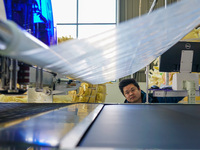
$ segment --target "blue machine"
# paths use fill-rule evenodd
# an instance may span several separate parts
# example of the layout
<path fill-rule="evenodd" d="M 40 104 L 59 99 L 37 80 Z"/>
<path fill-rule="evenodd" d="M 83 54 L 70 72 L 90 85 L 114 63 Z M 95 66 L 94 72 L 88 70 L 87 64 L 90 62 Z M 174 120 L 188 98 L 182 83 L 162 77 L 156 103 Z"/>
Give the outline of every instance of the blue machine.
<path fill-rule="evenodd" d="M 49 46 L 57 43 L 56 34 L 55 36 L 54 27 L 53 16 L 52 9 L 51 0 L 4 0 L 4 3 L 6 11 L 7 19 L 12 20 L 18 24 L 20 26 Z"/>
<path fill-rule="evenodd" d="M 56 31 L 54 27 L 53 16 L 51 1 L 52 0 L 4 0 L 4 3 L 7 19 L 10 20 L 14 21 L 16 23 L 21 27 L 34 36 L 44 43 L 49 46 L 57 44 L 57 39 L 55 30 Z M 0 56 L 0 64 L 1 62 L 0 71 L 0 77 L 1 81 L 0 86 L 0 93 L 23 93 L 27 90 L 23 88 L 21 89 L 17 88 L 17 83 L 22 87 L 26 87 L 30 82 L 30 68 L 31 66 L 22 62 L 5 57 Z M 44 71 L 40 68 L 40 72 Z M 36 76 L 39 74 L 37 70 Z M 38 77 L 37 80 L 39 80 Z"/>

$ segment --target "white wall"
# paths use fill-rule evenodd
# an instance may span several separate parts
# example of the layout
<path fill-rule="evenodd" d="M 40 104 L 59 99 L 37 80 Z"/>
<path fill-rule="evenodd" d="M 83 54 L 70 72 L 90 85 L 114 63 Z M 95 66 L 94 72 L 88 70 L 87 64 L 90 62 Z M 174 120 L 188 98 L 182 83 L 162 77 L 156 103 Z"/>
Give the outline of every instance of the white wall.
<path fill-rule="evenodd" d="M 2 19 L 6 20 L 6 15 L 5 11 L 4 4 L 3 0 L 0 0 L 0 19 Z"/>
<path fill-rule="evenodd" d="M 106 88 L 107 94 L 105 101 L 105 103 L 124 103 L 125 98 L 124 97 L 119 89 L 118 84 L 120 83 L 118 82 L 114 82 L 111 84 L 106 84 Z M 139 82 L 140 87 L 145 93 L 146 91 L 146 82 Z"/>
<path fill-rule="evenodd" d="M 121 91 L 120 91 L 118 86 L 119 82 L 114 82 L 111 84 L 106 84 L 106 89 L 107 93 L 105 103 L 123 103 L 125 98 L 124 97 L 121 93 Z"/>

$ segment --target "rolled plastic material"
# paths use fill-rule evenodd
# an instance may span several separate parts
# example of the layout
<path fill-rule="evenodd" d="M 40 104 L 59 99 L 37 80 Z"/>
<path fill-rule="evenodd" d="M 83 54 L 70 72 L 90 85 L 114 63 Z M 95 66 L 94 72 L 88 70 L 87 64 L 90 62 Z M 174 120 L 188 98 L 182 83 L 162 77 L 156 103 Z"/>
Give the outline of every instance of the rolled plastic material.
<path fill-rule="evenodd" d="M 0 54 L 8 56 L 30 64 L 37 65 L 55 72 L 60 73 L 79 80 L 93 84 L 99 84 L 118 79 L 125 76 L 132 74 L 143 68 L 162 54 L 175 44 L 195 27 L 200 23 L 200 9 L 198 0 L 194 0 L 190 1 L 186 0 L 181 1 L 167 7 L 167 9 L 161 8 L 147 15 L 143 15 L 142 17 L 130 20 L 120 24 L 114 29 L 88 38 L 79 40 L 79 39 L 67 41 L 55 46 L 48 47 L 29 34 L 20 29 L 14 24 L 10 22 L 0 22 L 0 44 L 2 39 L 1 30 L 2 30 L 1 25 L 5 23 L 10 34 L 10 40 L 4 39 L 6 48 L 0 51 Z"/>

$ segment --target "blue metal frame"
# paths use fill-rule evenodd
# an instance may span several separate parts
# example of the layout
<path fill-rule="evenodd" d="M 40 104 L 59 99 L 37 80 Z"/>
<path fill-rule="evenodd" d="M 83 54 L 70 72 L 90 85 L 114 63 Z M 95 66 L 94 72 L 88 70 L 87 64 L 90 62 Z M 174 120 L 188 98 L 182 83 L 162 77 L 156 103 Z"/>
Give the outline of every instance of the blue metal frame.
<path fill-rule="evenodd" d="M 25 0 L 21 1 L 13 0 L 4 0 L 5 10 L 6 8 L 7 19 L 11 20 L 15 22 L 24 29 L 46 44 L 50 46 L 56 44 L 57 40 L 55 39 L 54 32 L 54 28 L 53 17 L 51 1 L 47 0 Z"/>

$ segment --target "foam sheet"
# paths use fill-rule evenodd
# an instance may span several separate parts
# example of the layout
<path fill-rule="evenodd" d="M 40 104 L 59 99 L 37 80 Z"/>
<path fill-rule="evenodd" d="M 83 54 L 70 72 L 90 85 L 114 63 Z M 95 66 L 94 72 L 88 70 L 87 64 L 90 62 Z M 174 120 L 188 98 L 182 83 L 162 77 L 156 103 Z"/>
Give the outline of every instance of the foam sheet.
<path fill-rule="evenodd" d="M 103 83 L 123 77 L 134 73 L 143 68 L 166 51 L 188 33 L 196 26 L 200 23 L 200 9 L 198 0 L 184 0 L 167 7 L 167 9 L 163 8 L 154 11 L 148 15 L 144 15 L 139 18 L 129 20 L 120 24 L 115 29 L 84 39 L 78 39 L 65 42 L 55 46 L 48 47 L 30 35 L 26 33 L 11 22 L 7 21 L 1 21 L 0 26 L 0 41 L 2 49 L 0 54 L 4 55 L 32 64 L 48 69 L 54 72 L 60 73 L 80 80 L 94 84 L 98 84 Z M 9 30 L 5 34 L 2 24 Z M 8 38 L 6 40 L 5 36 L 6 34 Z"/>

